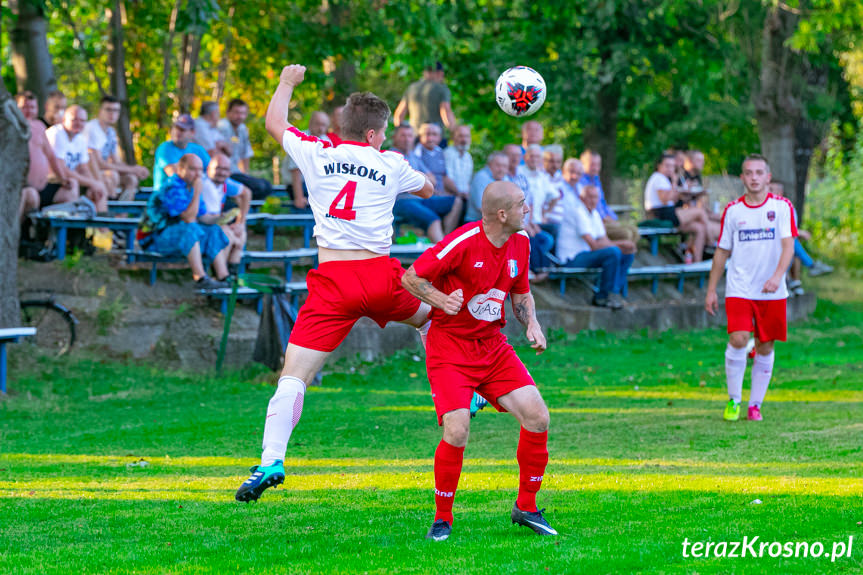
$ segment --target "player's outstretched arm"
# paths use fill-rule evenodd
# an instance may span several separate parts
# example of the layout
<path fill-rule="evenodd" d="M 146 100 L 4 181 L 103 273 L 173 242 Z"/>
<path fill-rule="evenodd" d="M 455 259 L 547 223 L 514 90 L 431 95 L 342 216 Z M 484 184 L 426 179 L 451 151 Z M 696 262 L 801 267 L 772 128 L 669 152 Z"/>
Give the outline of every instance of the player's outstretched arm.
<path fill-rule="evenodd" d="M 731 252 L 722 248 L 717 247 L 714 254 L 711 271 L 709 277 L 707 292 L 705 300 L 705 309 L 711 315 L 715 315 L 718 309 L 718 297 L 716 291 L 718 283 L 724 272 L 726 263 Z"/>
<path fill-rule="evenodd" d="M 435 288 L 430 281 L 417 275 L 412 265 L 402 277 L 402 284 L 407 291 L 422 301 L 440 309 L 449 315 L 456 315 L 460 311 L 464 301 L 462 289 L 458 289 L 448 295 Z"/>
<path fill-rule="evenodd" d="M 281 146 L 284 133 L 290 126 L 287 117 L 293 90 L 295 86 L 302 82 L 306 68 L 301 65 L 290 65 L 284 67 L 281 73 L 279 84 L 272 97 L 266 115 L 265 124 L 268 132 Z"/>
<path fill-rule="evenodd" d="M 547 347 L 546 339 L 542 329 L 536 317 L 535 302 L 532 294 L 529 292 L 525 294 L 511 293 L 512 306 L 516 319 L 526 327 L 526 333 L 528 340 L 532 343 L 531 347 L 536 350 L 537 356 L 544 351 Z"/>

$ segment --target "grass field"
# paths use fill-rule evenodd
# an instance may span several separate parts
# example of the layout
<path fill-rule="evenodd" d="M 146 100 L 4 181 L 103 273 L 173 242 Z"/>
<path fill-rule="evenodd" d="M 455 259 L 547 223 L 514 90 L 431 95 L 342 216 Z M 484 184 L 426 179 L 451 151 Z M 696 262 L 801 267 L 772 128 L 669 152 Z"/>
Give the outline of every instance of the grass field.
<path fill-rule="evenodd" d="M 863 562 L 863 303 L 821 301 L 813 319 L 791 328 L 789 344 L 777 346 L 776 369 L 760 423 L 723 423 L 725 336 L 721 330 L 611 335 L 598 332 L 552 337 L 549 351 L 539 358 L 520 348 L 551 409 L 550 462 L 538 501 L 562 536 L 542 539 L 508 522 L 517 487 L 516 446 L 519 426 L 511 416 L 483 411 L 474 421 L 455 507 L 456 520 L 450 541 L 434 544 L 423 539 L 433 517 L 432 456 L 439 437 L 423 366 L 408 353 L 378 364 L 342 364 L 307 395 L 304 416 L 289 447 L 285 488 L 268 491 L 258 504 L 236 504 L 232 495 L 259 454 L 264 410 L 272 391 L 270 374 L 252 368 L 223 377 L 164 371 L 157 366 L 104 362 L 91 355 L 64 360 L 14 356 L 12 394 L 0 403 L 0 573 L 632 573 L 636 572 L 861 573 Z M 768 542 L 822 542 L 826 558 L 684 558 L 683 541 L 741 541 L 746 536 Z M 852 556 L 830 560 L 833 542 L 847 542 L 853 536 Z"/>

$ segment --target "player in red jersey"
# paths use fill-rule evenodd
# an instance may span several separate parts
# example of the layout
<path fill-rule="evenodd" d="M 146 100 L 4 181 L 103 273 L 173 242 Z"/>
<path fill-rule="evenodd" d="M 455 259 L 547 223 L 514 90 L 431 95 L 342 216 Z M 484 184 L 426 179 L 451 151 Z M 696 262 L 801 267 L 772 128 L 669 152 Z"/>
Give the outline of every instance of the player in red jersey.
<path fill-rule="evenodd" d="M 744 196 L 730 203 L 723 212 L 720 236 L 709 278 L 705 306 L 707 312 L 714 316 L 718 308 L 717 285 L 728 263 L 725 297 L 729 339 L 725 354 L 726 375 L 729 398 L 723 416 L 726 421 L 739 420 L 743 383 L 747 360 L 746 346 L 753 331 L 757 340 L 747 418 L 753 421 L 762 421 L 761 406 L 771 379 L 774 362 L 774 341 L 787 341 L 786 308 L 787 292 L 785 276 L 794 254 L 794 239 L 798 234 L 792 205 L 787 199 L 769 193 L 770 169 L 766 159 L 759 155 L 750 155 L 744 160 L 741 178 L 745 189 Z"/>
<path fill-rule="evenodd" d="M 385 102 L 371 93 L 354 93 L 347 100 L 341 124 L 342 140 L 335 144 L 302 133 L 286 121 L 293 89 L 304 79 L 305 66 L 289 65 L 281 72 L 279 85 L 272 97 L 266 116 L 266 128 L 297 164 L 309 189 L 309 202 L 314 214 L 319 266 L 307 274 L 308 298 L 300 311 L 286 350 L 284 366 L 277 390 L 269 403 L 264 431 L 261 465 L 252 468 L 252 474 L 239 488 L 235 496 L 238 501 L 257 500 L 263 491 L 284 481 L 284 459 L 288 440 L 301 415 L 306 384 L 320 370 L 329 354 L 339 346 L 360 316 L 370 317 L 382 327 L 389 321 L 398 321 L 421 329 L 426 323 L 430 308 L 401 287 L 400 279 L 404 271 L 399 261 L 389 257 L 395 198 L 405 191 L 426 198 L 433 194 L 433 185 L 424 175 L 412 169 L 401 154 L 380 149 L 384 141 L 390 110 Z"/>
<path fill-rule="evenodd" d="M 510 293 L 515 317 L 526 327 L 526 334 L 537 354 L 546 350 L 546 339 L 536 317 L 534 300 L 528 283 L 529 239 L 523 228 L 524 218 L 529 211 L 522 191 L 513 182 L 492 182 L 485 190 L 482 200 L 482 220 L 458 228 L 421 256 L 403 276 L 402 283 L 408 291 L 432 306 L 432 324 L 426 340 L 427 370 L 439 424 L 443 426 L 443 437 L 436 450 L 434 463 L 436 516 L 427 538 L 442 541 L 450 535 L 453 521 L 452 507 L 469 432 L 471 396 L 476 391 L 500 411 L 509 411 L 522 423 L 517 455 L 520 471 L 520 485 L 517 499 L 511 513 L 512 522 L 532 528 L 539 535 L 557 535 L 537 508 L 536 499 L 548 461 L 547 440 L 549 412 L 529 373 L 501 332 L 504 323 L 504 300 Z"/>

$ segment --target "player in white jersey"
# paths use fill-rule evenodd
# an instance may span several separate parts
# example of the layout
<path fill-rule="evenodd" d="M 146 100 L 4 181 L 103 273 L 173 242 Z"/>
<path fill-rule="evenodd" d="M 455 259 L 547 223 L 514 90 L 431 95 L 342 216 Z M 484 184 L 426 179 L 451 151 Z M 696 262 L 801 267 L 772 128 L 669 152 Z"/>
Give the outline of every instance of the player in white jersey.
<path fill-rule="evenodd" d="M 291 65 L 284 68 L 266 114 L 266 128 L 297 164 L 309 188 L 309 201 L 314 214 L 319 266 L 307 274 L 308 297 L 300 311 L 287 347 L 284 366 L 277 390 L 269 403 L 264 431 L 261 465 L 253 467 L 251 477 L 241 485 L 235 496 L 238 501 L 257 500 L 266 488 L 280 484 L 284 479 L 284 459 L 288 440 L 300 417 L 306 385 L 322 367 L 326 358 L 343 340 L 360 316 L 372 317 L 382 328 L 388 321 L 398 321 L 426 330 L 430 307 L 407 292 L 400 283 L 404 271 L 399 261 L 389 257 L 393 218 L 393 206 L 397 195 L 406 191 L 428 199 L 433 193 L 433 185 L 424 175 L 412 169 L 401 154 L 381 150 L 390 113 L 387 103 L 369 92 L 351 94 L 343 111 L 341 141 L 336 145 L 305 134 L 289 124 L 287 118 L 293 89 L 304 79 L 305 66 Z"/>
<path fill-rule="evenodd" d="M 760 421 L 762 417 L 760 408 L 771 379 L 774 361 L 774 341 L 787 341 L 785 274 L 793 257 L 797 229 L 792 205 L 787 199 L 769 193 L 770 167 L 763 156 L 753 154 L 744 159 L 741 179 L 745 188 L 744 196 L 730 203 L 724 210 L 719 241 L 713 260 L 705 303 L 707 312 L 714 316 L 718 308 L 716 288 L 728 261 L 725 297 L 729 339 L 725 354 L 726 375 L 729 400 L 724 412 L 724 419 L 731 421 L 739 419 L 747 354 L 746 346 L 753 331 L 758 342 L 752 369 L 752 386 L 749 400 L 748 420 Z"/>

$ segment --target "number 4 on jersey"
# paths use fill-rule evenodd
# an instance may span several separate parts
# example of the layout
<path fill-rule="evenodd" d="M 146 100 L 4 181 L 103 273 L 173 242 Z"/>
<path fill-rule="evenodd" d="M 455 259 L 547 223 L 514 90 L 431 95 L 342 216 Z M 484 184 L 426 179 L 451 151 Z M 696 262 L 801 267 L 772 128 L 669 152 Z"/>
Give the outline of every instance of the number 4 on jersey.
<path fill-rule="evenodd" d="M 356 190 L 357 182 L 353 181 L 348 181 L 331 204 L 329 208 L 328 215 L 339 219 L 351 221 L 356 219 L 356 212 L 353 207 Z M 343 207 L 338 207 L 338 204 L 344 199 Z"/>

